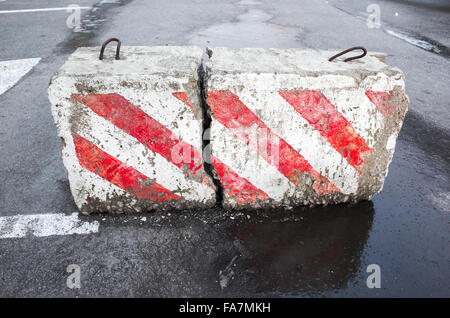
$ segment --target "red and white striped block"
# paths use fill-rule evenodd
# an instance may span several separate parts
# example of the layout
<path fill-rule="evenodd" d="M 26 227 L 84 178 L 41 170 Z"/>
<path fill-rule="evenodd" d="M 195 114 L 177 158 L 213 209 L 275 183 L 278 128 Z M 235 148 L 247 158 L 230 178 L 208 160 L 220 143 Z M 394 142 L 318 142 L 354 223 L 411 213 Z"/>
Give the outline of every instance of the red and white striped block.
<path fill-rule="evenodd" d="M 52 104 L 52 111 L 62 142 L 63 161 L 68 173 L 72 193 L 80 212 L 109 211 L 116 213 L 157 209 L 208 207 L 215 205 L 215 188 L 202 166 L 202 114 L 197 72 L 201 64 L 202 51 L 195 47 L 122 47 L 121 60 L 112 60 L 114 54 L 107 51 L 104 60 L 98 60 L 99 48 L 79 48 L 52 79 L 49 89 L 49 98 Z"/>
<path fill-rule="evenodd" d="M 228 208 L 293 206 L 351 202 L 371 198 L 381 190 L 393 155 L 396 140 L 408 106 L 408 100 L 404 90 L 404 77 L 400 70 L 390 67 L 384 63 L 384 57 L 378 53 L 369 54 L 362 59 L 349 62 L 327 61 L 338 52 L 290 49 L 244 49 L 212 48 L 207 66 L 207 100 L 212 118 L 211 129 L 211 155 L 216 177 L 220 179 L 224 190 L 224 207 Z"/>

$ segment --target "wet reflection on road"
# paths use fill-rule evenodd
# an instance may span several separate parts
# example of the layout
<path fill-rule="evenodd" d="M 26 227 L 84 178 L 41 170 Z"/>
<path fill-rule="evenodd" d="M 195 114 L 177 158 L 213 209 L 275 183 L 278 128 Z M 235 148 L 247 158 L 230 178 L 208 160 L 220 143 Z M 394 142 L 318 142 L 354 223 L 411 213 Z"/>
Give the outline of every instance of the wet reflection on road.
<path fill-rule="evenodd" d="M 233 224 L 227 229 L 239 242 L 242 247 L 243 254 L 237 265 L 243 269 L 247 277 L 246 285 L 254 293 L 275 292 L 293 294 L 304 291 L 313 292 L 318 292 L 345 287 L 359 269 L 361 256 L 371 228 L 374 215 L 373 202 L 362 202 L 355 205 L 341 205 L 337 207 L 293 210 L 290 218 L 273 218 L 262 222 L 251 219 L 245 222 Z"/>

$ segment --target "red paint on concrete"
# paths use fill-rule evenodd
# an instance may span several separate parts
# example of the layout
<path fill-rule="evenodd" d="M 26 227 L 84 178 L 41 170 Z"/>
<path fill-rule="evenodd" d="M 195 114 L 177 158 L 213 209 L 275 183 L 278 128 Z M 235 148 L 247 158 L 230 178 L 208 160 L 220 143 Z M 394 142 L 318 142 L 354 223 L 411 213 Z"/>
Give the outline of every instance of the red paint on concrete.
<path fill-rule="evenodd" d="M 122 189 L 135 195 L 139 199 L 146 199 L 159 202 L 181 198 L 156 182 L 150 182 L 147 177 L 132 167 L 127 165 L 116 158 L 103 151 L 83 137 L 75 134 L 73 138 L 78 159 L 81 166 Z"/>
<path fill-rule="evenodd" d="M 263 191 L 255 186 L 249 181 L 247 179 L 240 176 L 229 167 L 217 158 L 212 155 L 212 163 L 214 167 L 219 175 L 221 179 L 222 185 L 227 195 L 239 204 L 254 203 L 258 201 L 269 199 L 269 196 Z"/>
<path fill-rule="evenodd" d="M 228 196 L 233 199 L 239 204 L 254 203 L 260 200 L 265 200 L 270 198 L 266 193 L 255 186 L 249 181 L 247 179 L 240 176 L 218 158 L 211 156 L 212 163 L 218 174 L 222 182 L 224 190 Z M 185 92 L 176 92 L 171 94 L 182 101 L 188 106 L 192 108 L 192 107 Z"/>
<path fill-rule="evenodd" d="M 210 91 L 208 97 L 207 102 L 210 106 L 216 120 L 217 120 L 231 131 L 235 136 L 243 141 L 246 145 L 250 146 L 255 143 L 250 143 L 249 131 L 255 127 L 264 129 L 267 133 L 267 146 L 271 148 L 272 144 L 277 144 L 279 148 L 279 160 L 278 165 L 274 165 L 277 169 L 293 183 L 296 184 L 300 182 L 299 173 L 309 173 L 315 181 L 313 187 L 318 194 L 324 194 L 341 191 L 337 187 L 332 184 L 328 179 L 321 175 L 308 163 L 306 159 L 302 156 L 284 140 L 273 132 L 248 108 L 240 101 L 238 96 L 228 90 L 218 90 L 214 91 Z M 267 149 L 261 149 L 259 142 L 256 150 L 269 164 L 273 165 L 272 159 L 269 155 Z M 265 146 L 262 142 L 262 146 Z"/>
<path fill-rule="evenodd" d="M 184 92 L 173 92 L 172 95 L 176 98 L 183 102 L 189 107 L 192 109 L 192 106 L 188 99 L 187 94 Z"/>
<path fill-rule="evenodd" d="M 341 113 L 337 111 L 335 107 L 321 92 L 312 90 L 282 90 L 278 93 L 319 132 L 353 167 L 361 166 L 364 162 L 364 158 L 370 153 L 371 149 L 363 138 L 358 134 L 350 123 Z"/>
<path fill-rule="evenodd" d="M 391 100 L 391 99 L 393 95 L 393 91 L 386 92 L 382 91 L 372 91 L 370 90 L 365 92 L 366 95 L 382 114 L 383 116 L 387 116 L 393 112 L 394 108 L 394 104 Z"/>
<path fill-rule="evenodd" d="M 191 145 L 179 139 L 168 129 L 139 108 L 132 104 L 122 96 L 115 93 L 109 94 L 93 94 L 85 96 L 77 95 L 72 95 L 72 98 L 84 104 L 90 108 L 96 113 L 127 133 L 135 138 L 151 150 L 159 154 L 176 166 L 186 171 L 193 176 L 198 176 L 197 172 L 202 166 L 202 162 L 201 153 Z"/>

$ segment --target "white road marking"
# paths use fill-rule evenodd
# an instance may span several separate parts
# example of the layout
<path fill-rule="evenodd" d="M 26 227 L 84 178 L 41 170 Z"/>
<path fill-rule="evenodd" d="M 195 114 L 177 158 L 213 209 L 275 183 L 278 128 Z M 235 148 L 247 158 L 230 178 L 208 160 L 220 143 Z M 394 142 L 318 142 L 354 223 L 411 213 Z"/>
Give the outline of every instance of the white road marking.
<path fill-rule="evenodd" d="M 38 12 L 59 11 L 66 11 L 69 9 L 73 9 L 73 7 L 58 7 L 56 8 L 46 8 L 30 9 L 10 10 L 6 10 L 0 11 L 0 14 L 15 13 L 19 13 Z M 77 9 L 84 10 L 92 9 L 92 7 L 77 7 Z"/>
<path fill-rule="evenodd" d="M 97 233 L 99 228 L 99 224 L 97 221 L 89 222 L 84 222 L 80 220 L 77 213 L 73 213 L 70 215 L 66 215 L 62 213 L 56 214 L 46 214 L 26 215 L 6 216 L 0 217 L 0 239 L 11 238 L 19 238 L 31 235 L 38 237 L 44 237 L 54 235 L 89 234 Z"/>
<path fill-rule="evenodd" d="M 404 32 L 394 31 L 390 29 L 386 29 L 386 32 L 391 35 L 395 37 L 405 41 L 411 44 L 428 51 L 433 51 L 437 53 L 441 53 L 441 49 L 435 45 L 427 41 L 419 39 L 417 39 L 410 35 Z"/>
<path fill-rule="evenodd" d="M 40 58 L 28 58 L 30 59 L 25 59 L 4 61 L 0 61 L 0 95 L 2 94 L 12 87 L 40 61 Z"/>

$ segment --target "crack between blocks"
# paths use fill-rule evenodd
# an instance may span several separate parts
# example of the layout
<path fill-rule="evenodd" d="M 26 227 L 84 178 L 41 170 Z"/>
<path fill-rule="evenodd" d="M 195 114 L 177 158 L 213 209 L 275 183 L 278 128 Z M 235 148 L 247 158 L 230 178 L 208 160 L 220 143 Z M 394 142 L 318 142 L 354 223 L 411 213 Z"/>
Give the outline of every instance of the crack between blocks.
<path fill-rule="evenodd" d="M 224 189 L 217 172 L 212 164 L 211 155 L 210 131 L 212 119 L 209 105 L 207 103 L 207 86 L 206 61 L 210 56 L 207 50 L 202 58 L 201 64 L 198 69 L 198 86 L 200 93 L 200 97 L 202 113 L 202 164 L 206 173 L 211 179 L 216 189 L 216 207 L 223 207 Z"/>

